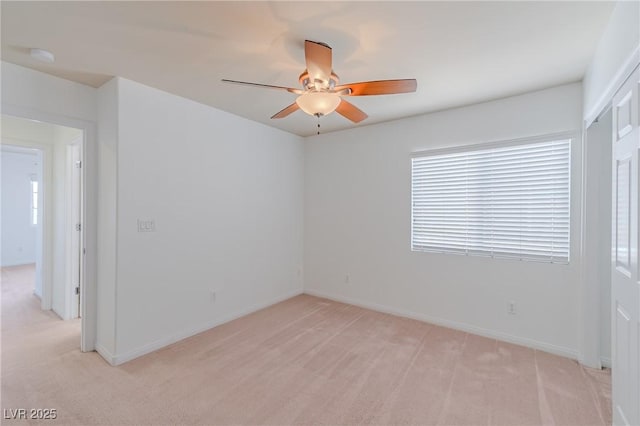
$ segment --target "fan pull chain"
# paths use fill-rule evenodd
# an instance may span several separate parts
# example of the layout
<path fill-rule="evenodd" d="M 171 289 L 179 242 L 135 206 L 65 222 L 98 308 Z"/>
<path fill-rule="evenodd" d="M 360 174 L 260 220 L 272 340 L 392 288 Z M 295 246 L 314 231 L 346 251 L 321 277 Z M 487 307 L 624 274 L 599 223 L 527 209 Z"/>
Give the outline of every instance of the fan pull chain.
<path fill-rule="evenodd" d="M 317 135 L 321 134 L 320 133 L 320 114 L 315 114 L 317 118 Z"/>

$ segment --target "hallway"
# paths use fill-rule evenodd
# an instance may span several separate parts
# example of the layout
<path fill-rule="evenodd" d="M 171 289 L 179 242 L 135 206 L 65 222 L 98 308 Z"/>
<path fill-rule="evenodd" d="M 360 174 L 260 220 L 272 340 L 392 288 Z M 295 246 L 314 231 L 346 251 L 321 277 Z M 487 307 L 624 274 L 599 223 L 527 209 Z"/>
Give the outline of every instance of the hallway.
<path fill-rule="evenodd" d="M 42 405 L 48 398 L 44 399 L 37 389 L 51 386 L 58 376 L 70 373 L 61 368 L 53 369 L 46 367 L 54 362 L 60 366 L 60 360 L 80 355 L 80 320 L 62 321 L 53 311 L 41 311 L 40 301 L 33 293 L 35 274 L 35 264 L 3 267 L 1 271 L 2 287 L 2 314 L 1 318 L 2 344 L 2 408 L 47 408 Z M 90 357 L 101 358 L 96 354 L 91 354 Z"/>

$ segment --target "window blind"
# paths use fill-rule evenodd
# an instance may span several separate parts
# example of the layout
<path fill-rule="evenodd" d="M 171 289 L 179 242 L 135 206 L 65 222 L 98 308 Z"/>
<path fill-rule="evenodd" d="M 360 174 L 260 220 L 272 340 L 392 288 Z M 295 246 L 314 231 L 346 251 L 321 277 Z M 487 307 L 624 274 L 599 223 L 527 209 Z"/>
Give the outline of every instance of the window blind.
<path fill-rule="evenodd" d="M 432 155 L 428 153 L 412 158 L 412 249 L 418 251 L 430 251 L 568 263 L 569 258 L 570 166 L 570 139 L 539 142 L 529 142 Z"/>

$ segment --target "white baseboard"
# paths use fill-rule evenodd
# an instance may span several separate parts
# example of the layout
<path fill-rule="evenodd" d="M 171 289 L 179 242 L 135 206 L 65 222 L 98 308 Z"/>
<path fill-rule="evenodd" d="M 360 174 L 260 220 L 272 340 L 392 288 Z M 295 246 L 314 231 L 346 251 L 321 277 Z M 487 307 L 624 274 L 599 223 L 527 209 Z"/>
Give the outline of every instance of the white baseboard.
<path fill-rule="evenodd" d="M 1 268 L 9 267 L 24 266 L 28 266 L 32 265 L 34 266 L 36 265 L 35 261 L 19 261 L 18 263 L 12 262 L 12 263 L 0 265 Z M 9 142 L 3 141 L 3 143 L 11 143 Z"/>
<path fill-rule="evenodd" d="M 305 289 L 304 293 L 314 296 L 320 297 L 365 308 L 381 312 L 417 320 L 454 329 L 502 341 L 532 348 L 569 358 L 577 360 L 579 355 L 576 350 L 531 339 L 512 335 L 497 331 L 483 328 L 468 324 L 435 317 L 382 305 L 370 302 L 366 302 L 310 289 Z"/>
<path fill-rule="evenodd" d="M 95 348 L 96 352 L 100 355 L 101 355 L 103 359 L 109 363 L 110 365 L 115 366 L 115 358 L 112 353 L 102 346 L 96 343 Z"/>
<path fill-rule="evenodd" d="M 303 294 L 303 290 L 299 289 L 290 292 L 267 301 L 256 304 L 227 316 L 183 331 L 143 346 L 123 354 L 110 355 L 104 348 L 99 349 L 96 347 L 97 352 L 101 355 L 112 365 L 119 365 L 167 346 L 215 327 L 270 306 L 298 295 Z"/>
<path fill-rule="evenodd" d="M 67 320 L 67 318 L 65 318 L 63 314 L 58 311 L 55 307 L 52 307 L 50 310 L 62 320 Z"/>

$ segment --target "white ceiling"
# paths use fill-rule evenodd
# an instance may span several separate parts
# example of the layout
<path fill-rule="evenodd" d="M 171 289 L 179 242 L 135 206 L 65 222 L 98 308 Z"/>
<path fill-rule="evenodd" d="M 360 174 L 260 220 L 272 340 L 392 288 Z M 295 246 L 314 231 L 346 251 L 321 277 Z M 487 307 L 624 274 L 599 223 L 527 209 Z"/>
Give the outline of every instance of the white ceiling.
<path fill-rule="evenodd" d="M 358 126 L 489 100 L 581 80 L 615 3 L 611 2 L 230 2 L 1 2 L 1 59 L 97 87 L 116 74 L 302 136 L 316 133 L 316 118 L 299 111 L 281 120 L 269 120 L 272 115 L 295 100 L 295 95 L 274 90 L 242 87 L 219 82 L 223 78 L 298 88 L 298 76 L 304 69 L 304 39 L 322 41 L 333 47 L 333 66 L 342 83 L 397 78 L 417 78 L 419 90 L 411 94 L 349 98 L 370 117 L 356 126 L 336 113 L 320 119 L 323 132 Z M 54 64 L 39 63 L 27 55 L 31 46 L 51 50 L 57 58 Z"/>

